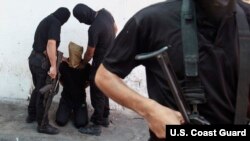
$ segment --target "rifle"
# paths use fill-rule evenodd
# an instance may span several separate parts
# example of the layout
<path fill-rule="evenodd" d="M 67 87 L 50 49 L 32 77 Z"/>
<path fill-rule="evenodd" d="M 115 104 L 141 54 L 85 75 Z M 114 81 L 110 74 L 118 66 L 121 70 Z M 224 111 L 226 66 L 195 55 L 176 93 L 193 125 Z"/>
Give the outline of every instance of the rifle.
<path fill-rule="evenodd" d="M 44 99 L 43 104 L 45 105 L 45 109 L 42 121 L 41 126 L 44 126 L 46 124 L 46 120 L 52 101 L 54 96 L 58 93 L 59 89 L 59 83 L 60 75 L 59 68 L 61 61 L 62 63 L 63 53 L 59 51 L 57 51 L 57 61 L 56 65 L 57 75 L 55 79 L 51 79 L 50 76 L 47 76 L 46 83 L 47 84 L 38 91 L 43 95 L 44 95 Z"/>
<path fill-rule="evenodd" d="M 159 62 L 163 70 L 164 75 L 167 77 L 167 81 L 169 86 L 177 105 L 177 107 L 182 115 L 184 119 L 186 124 L 193 124 L 206 125 L 210 125 L 210 124 L 204 117 L 200 116 L 196 110 L 192 111 L 191 110 L 185 99 L 182 91 L 177 80 L 177 78 L 174 72 L 169 59 L 168 55 L 166 51 L 168 48 L 167 46 L 153 52 L 145 53 L 140 54 L 136 55 L 135 59 L 138 60 L 143 60 L 148 59 L 154 57 L 156 57 L 158 62 Z"/>

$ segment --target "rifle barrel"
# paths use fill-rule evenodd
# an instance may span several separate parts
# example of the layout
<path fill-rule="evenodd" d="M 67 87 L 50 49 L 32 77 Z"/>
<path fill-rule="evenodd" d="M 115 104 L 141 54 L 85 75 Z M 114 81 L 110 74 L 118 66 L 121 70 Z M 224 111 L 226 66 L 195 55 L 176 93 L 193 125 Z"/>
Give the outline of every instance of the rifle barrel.
<path fill-rule="evenodd" d="M 169 57 L 168 59 L 167 53 L 164 57 L 162 54 L 159 54 L 157 57 L 158 60 L 161 65 L 162 68 L 164 73 L 167 78 L 168 84 L 170 88 L 174 98 L 176 102 L 176 104 L 182 115 L 186 123 L 190 123 L 189 114 L 191 113 L 189 109 L 190 109 L 188 105 L 187 105 L 185 100 L 183 96 L 183 94 L 179 85 L 176 77 L 170 64 Z"/>

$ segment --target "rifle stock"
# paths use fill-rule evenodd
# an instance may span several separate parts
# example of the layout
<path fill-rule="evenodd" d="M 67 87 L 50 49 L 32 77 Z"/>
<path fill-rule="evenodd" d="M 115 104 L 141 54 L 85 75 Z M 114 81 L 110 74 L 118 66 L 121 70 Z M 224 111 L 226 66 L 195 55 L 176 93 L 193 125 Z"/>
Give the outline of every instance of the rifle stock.
<path fill-rule="evenodd" d="M 52 84 L 48 84 L 46 85 L 39 90 L 40 93 L 43 94 L 44 94 L 52 89 L 53 85 Z"/>

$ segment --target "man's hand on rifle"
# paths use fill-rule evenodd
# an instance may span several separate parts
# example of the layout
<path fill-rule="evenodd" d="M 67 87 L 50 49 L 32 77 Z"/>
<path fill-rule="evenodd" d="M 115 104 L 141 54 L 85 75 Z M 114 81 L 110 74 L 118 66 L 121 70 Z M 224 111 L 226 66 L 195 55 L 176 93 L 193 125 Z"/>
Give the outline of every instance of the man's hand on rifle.
<path fill-rule="evenodd" d="M 51 66 L 49 71 L 48 74 L 52 79 L 55 79 L 57 74 L 57 71 L 56 66 Z"/>
<path fill-rule="evenodd" d="M 150 129 L 155 133 L 158 138 L 166 138 L 166 125 L 179 125 L 184 123 L 184 120 L 181 114 L 181 113 L 166 107 L 161 105 L 160 104 L 156 102 L 152 102 L 147 109 L 149 110 L 145 116 L 145 118 L 148 123 Z"/>

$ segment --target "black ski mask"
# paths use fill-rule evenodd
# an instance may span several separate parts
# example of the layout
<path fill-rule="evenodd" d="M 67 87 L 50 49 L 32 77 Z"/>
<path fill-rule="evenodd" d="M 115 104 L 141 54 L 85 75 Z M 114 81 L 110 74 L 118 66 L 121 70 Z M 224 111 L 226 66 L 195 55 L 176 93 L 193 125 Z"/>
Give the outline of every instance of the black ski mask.
<path fill-rule="evenodd" d="M 66 23 L 70 16 L 70 12 L 67 8 L 63 7 L 60 8 L 59 8 L 53 13 L 51 14 L 54 15 L 60 22 L 62 26 L 65 22 Z"/>
<path fill-rule="evenodd" d="M 195 0 L 196 4 L 201 8 L 211 21 L 216 23 L 216 24 L 220 23 L 221 20 L 227 15 L 229 15 L 233 13 L 235 8 L 235 0 Z"/>
<path fill-rule="evenodd" d="M 96 15 L 96 11 L 95 11 L 89 7 L 83 4 L 78 4 L 74 7 L 73 12 L 73 14 L 76 19 L 79 19 L 77 20 L 81 23 L 84 23 L 88 25 L 91 25 L 92 24 L 94 20 Z"/>

